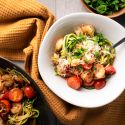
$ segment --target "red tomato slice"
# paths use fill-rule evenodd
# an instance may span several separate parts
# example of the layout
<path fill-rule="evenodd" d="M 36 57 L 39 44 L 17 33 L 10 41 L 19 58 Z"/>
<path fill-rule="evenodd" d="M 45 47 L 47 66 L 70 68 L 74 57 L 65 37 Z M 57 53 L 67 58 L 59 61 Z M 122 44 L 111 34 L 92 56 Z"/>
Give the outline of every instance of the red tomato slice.
<path fill-rule="evenodd" d="M 20 102 L 23 98 L 23 91 L 21 89 L 17 88 L 14 88 L 10 90 L 9 93 L 9 100 L 13 101 L 14 102 Z"/>
<path fill-rule="evenodd" d="M 106 84 L 106 83 L 105 79 L 98 79 L 100 80 L 96 80 L 94 84 L 95 89 L 97 89 L 98 90 L 103 88 Z"/>
<path fill-rule="evenodd" d="M 25 88 L 24 86 L 24 90 L 23 88 L 25 96 L 28 98 L 33 98 L 35 96 L 35 92 L 33 88 L 30 86 L 26 86 Z"/>
<path fill-rule="evenodd" d="M 82 81 L 80 77 L 77 76 L 73 76 L 69 78 L 68 77 L 67 82 L 68 86 L 76 90 L 80 88 L 82 83 Z"/>
<path fill-rule="evenodd" d="M 9 99 L 9 91 L 6 91 L 4 94 L 3 98 L 5 99 Z"/>
<path fill-rule="evenodd" d="M 92 81 L 88 83 L 86 82 L 83 83 L 84 86 L 93 86 L 95 82 L 96 81 Z"/>
<path fill-rule="evenodd" d="M 116 73 L 116 72 L 115 68 L 111 65 L 109 65 L 105 67 L 105 73 L 107 74 L 111 74 L 109 75 L 114 74 Z"/>
<path fill-rule="evenodd" d="M 92 68 L 92 64 L 82 64 L 82 67 L 87 70 L 90 70 Z"/>
<path fill-rule="evenodd" d="M 0 100 L 5 99 L 9 99 L 9 91 L 5 91 L 7 92 L 0 94 Z"/>
<path fill-rule="evenodd" d="M 10 110 L 11 106 L 9 101 L 7 100 L 0 100 L 0 102 L 4 104 L 6 108 L 7 114 Z"/>

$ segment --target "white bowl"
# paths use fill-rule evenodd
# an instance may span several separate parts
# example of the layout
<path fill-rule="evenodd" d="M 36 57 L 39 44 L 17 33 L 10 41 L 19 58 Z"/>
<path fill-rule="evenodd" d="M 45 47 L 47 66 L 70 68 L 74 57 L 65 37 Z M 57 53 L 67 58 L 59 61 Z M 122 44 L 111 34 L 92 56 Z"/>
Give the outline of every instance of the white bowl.
<path fill-rule="evenodd" d="M 66 80 L 54 74 L 54 68 L 52 64 L 51 57 L 53 55 L 56 39 L 65 35 L 73 31 L 74 27 L 75 27 L 82 24 L 92 24 L 97 30 L 97 32 L 101 32 L 107 38 L 114 43 L 118 42 L 118 41 L 124 37 L 125 37 L 125 29 L 119 24 L 111 19 L 107 18 L 107 17 L 95 14 L 89 13 L 75 13 L 66 16 L 60 19 L 54 23 L 54 24 L 49 30 L 44 38 L 39 51 L 38 64 L 40 73 L 47 86 L 57 95 L 64 100 L 72 104 L 77 106 L 82 107 L 92 108 L 102 106 L 111 102 L 115 99 L 122 93 L 125 88 L 125 59 L 125 44 L 121 44 L 120 46 L 116 48 L 116 58 L 114 63 L 114 67 L 116 68 L 117 73 L 114 75 L 109 79 L 108 80 L 106 85 L 103 89 L 99 90 L 88 90 L 83 88 L 79 90 L 74 90 L 71 88 L 67 86 L 67 84 Z"/>

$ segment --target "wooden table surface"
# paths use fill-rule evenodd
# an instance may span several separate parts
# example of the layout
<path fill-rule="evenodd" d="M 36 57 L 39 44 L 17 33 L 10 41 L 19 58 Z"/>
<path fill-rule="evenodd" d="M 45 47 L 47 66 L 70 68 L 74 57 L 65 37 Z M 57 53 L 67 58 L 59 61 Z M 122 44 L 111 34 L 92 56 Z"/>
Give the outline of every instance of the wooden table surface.
<path fill-rule="evenodd" d="M 70 13 L 77 12 L 87 12 L 85 8 L 83 7 L 82 2 L 81 0 L 37 0 L 46 6 L 54 13 L 57 18 L 57 19 L 61 17 Z"/>

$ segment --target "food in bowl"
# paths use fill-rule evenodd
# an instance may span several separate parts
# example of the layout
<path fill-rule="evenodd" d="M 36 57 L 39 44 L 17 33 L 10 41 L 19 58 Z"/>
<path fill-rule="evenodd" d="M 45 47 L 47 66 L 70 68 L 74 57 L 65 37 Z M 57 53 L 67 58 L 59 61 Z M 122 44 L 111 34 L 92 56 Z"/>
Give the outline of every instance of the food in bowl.
<path fill-rule="evenodd" d="M 83 1 L 86 5 L 97 13 L 100 14 L 107 15 L 111 15 L 115 12 L 117 12 L 124 8 L 125 6 L 125 1 L 123 0 L 83 0 Z"/>
<path fill-rule="evenodd" d="M 102 89 L 106 84 L 106 79 L 110 76 L 116 73 L 116 71 L 114 67 L 113 68 L 113 64 L 115 57 L 115 50 L 112 46 L 112 43 L 107 39 L 101 33 L 97 33 L 95 28 L 93 27 L 95 26 L 90 25 L 86 24 L 88 25 L 84 25 L 76 27 L 73 33 L 70 33 L 61 38 L 57 40 L 55 47 L 55 51 L 52 57 L 52 60 L 56 74 L 62 77 L 67 79 L 67 85 L 76 90 L 82 87 L 86 88 L 87 89 Z"/>
<path fill-rule="evenodd" d="M 27 122 L 29 118 L 37 118 L 39 115 L 39 111 L 33 107 L 33 104 L 36 98 L 36 93 L 32 86 L 31 87 L 30 81 L 26 78 L 20 73 L 14 69 L 11 69 L 7 68 L 6 70 L 1 68 L 0 69 L 0 116 L 4 122 L 10 125 L 22 125 L 26 123 Z"/>
<path fill-rule="evenodd" d="M 55 22 L 51 27 L 45 36 L 40 47 L 38 59 L 38 66 L 40 74 L 45 83 L 49 88 L 49 89 L 62 99 L 69 103 L 80 107 L 89 108 L 94 108 L 106 105 L 106 104 L 110 103 L 116 99 L 123 92 L 125 88 L 125 85 L 123 81 L 125 81 L 124 72 L 125 74 L 124 66 L 125 62 L 124 57 L 125 53 L 124 48 L 124 43 L 115 49 L 115 59 L 113 63 L 113 65 L 115 68 L 117 73 L 113 75 L 112 76 L 112 77 L 106 80 L 106 86 L 102 89 L 98 90 L 94 89 L 91 90 L 81 87 L 78 91 L 71 88 L 67 86 L 67 82 L 66 78 L 54 75 L 54 67 L 52 63 L 52 57 L 54 53 L 55 45 L 57 39 L 64 37 L 66 34 L 73 33 L 76 26 L 80 26 L 83 24 L 89 24 L 93 25 L 96 29 L 96 33 L 101 33 L 109 40 L 113 43 L 113 45 L 123 38 L 124 38 L 125 32 L 125 28 L 113 20 L 104 16 L 92 13 L 74 13 L 63 17 Z M 92 101 L 96 99 L 96 101 Z"/>

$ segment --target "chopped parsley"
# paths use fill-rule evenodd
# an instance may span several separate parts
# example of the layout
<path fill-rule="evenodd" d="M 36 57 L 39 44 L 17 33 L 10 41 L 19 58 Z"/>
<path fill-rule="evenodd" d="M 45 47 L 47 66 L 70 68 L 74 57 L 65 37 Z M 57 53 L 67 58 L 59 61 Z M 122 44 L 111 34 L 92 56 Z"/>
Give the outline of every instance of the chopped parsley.
<path fill-rule="evenodd" d="M 125 0 L 83 0 L 85 3 L 97 13 L 105 15 L 110 15 L 115 12 L 116 12 L 125 7 Z"/>
<path fill-rule="evenodd" d="M 77 58 L 80 58 L 84 55 L 82 54 L 87 50 L 83 48 L 81 48 L 76 50 L 75 49 L 73 56 Z"/>
<path fill-rule="evenodd" d="M 66 35 L 65 41 L 65 45 L 66 49 L 68 52 L 72 52 L 76 45 L 78 43 L 82 42 L 85 38 L 85 36 L 81 34 L 77 35 L 72 33 L 73 34 Z"/>
<path fill-rule="evenodd" d="M 98 58 L 100 54 L 99 55 L 99 51 L 94 51 L 94 54 L 96 58 Z"/>

